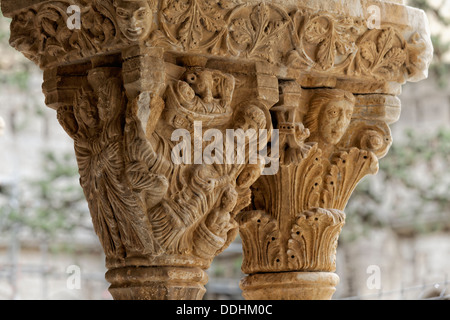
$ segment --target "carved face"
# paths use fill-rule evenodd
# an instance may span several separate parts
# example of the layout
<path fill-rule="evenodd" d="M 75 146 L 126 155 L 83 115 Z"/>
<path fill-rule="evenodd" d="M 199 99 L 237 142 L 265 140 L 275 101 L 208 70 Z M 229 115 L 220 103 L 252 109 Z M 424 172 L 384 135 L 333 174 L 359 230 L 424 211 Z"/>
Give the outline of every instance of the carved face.
<path fill-rule="evenodd" d="M 185 81 L 189 84 L 194 91 L 204 102 L 208 103 L 212 102 L 214 98 L 213 95 L 213 79 L 212 72 L 205 70 L 197 70 L 186 73 L 185 77 Z"/>
<path fill-rule="evenodd" d="M 148 0 L 115 0 L 114 3 L 116 10 L 118 26 L 127 39 L 133 42 L 143 40 L 149 36 L 152 27 L 153 13 Z"/>
<path fill-rule="evenodd" d="M 57 114 L 57 119 L 65 131 L 71 136 L 75 135 L 79 129 L 77 121 L 74 114 L 73 109 L 67 106 L 63 106 L 58 109 Z"/>
<path fill-rule="evenodd" d="M 329 144 L 336 145 L 341 140 L 347 129 L 350 123 L 352 117 L 353 111 L 353 104 L 345 100 L 341 100 L 337 101 L 332 101 L 322 107 L 321 111 L 319 115 L 319 134 L 323 141 Z"/>
<path fill-rule="evenodd" d="M 191 101 L 193 100 L 195 96 L 195 92 L 189 84 L 183 81 L 180 81 L 178 84 L 178 91 L 181 97 L 187 101 Z"/>
<path fill-rule="evenodd" d="M 223 194 L 221 200 L 221 207 L 223 211 L 230 212 L 233 210 L 236 204 L 237 199 L 238 195 L 235 189 L 231 187 L 230 186 Z"/>
<path fill-rule="evenodd" d="M 266 120 L 264 112 L 256 106 L 249 106 L 236 120 L 236 128 L 241 128 L 245 132 L 250 129 L 255 130 L 256 133 L 258 133 L 260 129 L 264 129 L 266 126 Z"/>
<path fill-rule="evenodd" d="M 89 99 L 83 99 L 79 106 L 78 105 L 79 111 L 79 115 L 80 119 L 87 127 L 91 128 L 95 128 L 98 124 L 97 113 L 96 109 L 92 106 L 88 100 Z"/>

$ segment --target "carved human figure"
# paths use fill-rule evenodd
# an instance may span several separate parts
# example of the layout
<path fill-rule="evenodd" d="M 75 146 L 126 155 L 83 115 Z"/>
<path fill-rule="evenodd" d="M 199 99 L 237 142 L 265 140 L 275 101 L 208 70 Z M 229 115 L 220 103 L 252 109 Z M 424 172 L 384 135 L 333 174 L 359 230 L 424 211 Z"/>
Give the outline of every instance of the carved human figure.
<path fill-rule="evenodd" d="M 63 127 L 74 140 L 76 156 L 80 170 L 80 182 L 88 201 L 94 226 L 104 248 L 107 257 L 121 259 L 126 256 L 139 255 L 159 252 L 160 248 L 151 235 L 146 209 L 159 202 L 167 189 L 167 182 L 164 176 L 153 172 L 158 161 L 154 152 L 145 137 L 133 103 L 127 104 L 123 93 L 121 79 L 101 69 L 94 70 L 88 74 L 89 89 L 79 91 L 76 95 L 73 108 L 65 107 L 58 110 L 58 119 Z M 121 179 L 126 173 L 127 179 Z"/>
<path fill-rule="evenodd" d="M 352 93 L 337 89 L 321 89 L 316 92 L 312 98 L 310 103 L 308 112 L 305 117 L 303 122 L 305 126 L 311 132 L 308 142 L 316 142 L 325 155 L 330 155 L 334 151 L 336 146 L 342 138 L 347 130 L 352 118 L 355 102 L 355 98 Z"/>
<path fill-rule="evenodd" d="M 113 4 L 115 8 L 119 28 L 125 37 L 132 42 L 144 41 L 148 38 L 152 30 L 153 22 L 153 13 L 156 5 L 154 0 L 114 0 Z"/>
<path fill-rule="evenodd" d="M 258 134 L 258 130 L 266 128 L 267 121 L 265 113 L 256 105 L 250 105 L 242 108 L 241 111 L 236 114 L 235 121 L 235 127 L 234 125 L 235 130 L 241 129 L 245 132 L 248 130 L 254 130 Z"/>
<path fill-rule="evenodd" d="M 177 90 L 184 106 L 192 111 L 205 114 L 219 114 L 229 112 L 229 106 L 234 88 L 234 79 L 232 76 L 224 74 L 220 72 L 201 68 L 189 68 L 187 72 L 182 76 L 182 80 L 177 83 Z"/>
<path fill-rule="evenodd" d="M 236 185 L 239 196 L 238 203 L 233 212 L 236 215 L 244 208 L 250 204 L 252 193 L 250 189 L 251 185 L 259 178 L 266 164 L 264 159 L 257 155 L 256 163 L 249 163 L 243 167 L 237 165 L 234 169 L 234 173 L 242 170 L 239 174 L 236 180 Z M 255 135 L 259 134 L 259 130 L 266 129 L 268 119 L 266 117 L 265 113 L 258 107 L 252 104 L 251 106 L 245 107 L 243 111 L 237 114 L 235 121 L 235 131 L 241 129 L 245 133 L 249 130 L 254 130 Z M 249 137 L 249 139 L 255 139 L 256 137 Z M 249 150 L 246 145 L 245 150 Z M 266 146 L 260 146 L 261 149 Z M 247 155 L 249 158 L 251 155 Z"/>
<path fill-rule="evenodd" d="M 209 259 L 225 248 L 230 242 L 234 240 L 235 233 L 232 233 L 229 238 L 228 235 L 229 231 L 237 228 L 237 224 L 231 215 L 231 212 L 235 206 L 237 201 L 238 195 L 235 189 L 232 185 L 227 185 L 221 190 L 223 190 L 218 202 L 218 207 L 211 211 L 206 218 L 194 232 L 194 250 L 197 255 L 204 258 Z"/>
<path fill-rule="evenodd" d="M 125 129 L 124 130 L 125 136 L 126 162 L 125 168 L 129 182 L 134 192 L 141 194 L 147 206 L 147 210 L 151 209 L 161 201 L 168 189 L 169 183 L 165 173 L 169 170 L 170 164 L 162 158 L 157 155 L 151 144 L 146 137 L 139 118 L 137 115 L 144 112 L 138 110 L 146 107 L 138 102 L 139 96 L 135 99 L 128 103 L 126 117 Z"/>
<path fill-rule="evenodd" d="M 205 68 L 206 61 L 190 61 L 186 57 L 181 63 L 187 68 L 178 80 L 168 86 L 165 96 L 166 106 L 163 113 L 163 117 L 169 125 L 177 129 L 185 129 L 192 132 L 194 128 L 194 121 L 201 121 L 204 129 L 214 128 L 215 129 L 223 129 L 230 121 L 233 115 L 231 103 L 235 87 L 235 78 L 231 75 L 215 70 Z"/>
<path fill-rule="evenodd" d="M 206 219 L 205 223 L 209 230 L 215 234 L 221 237 L 225 237 L 230 228 L 233 226 L 232 222 L 232 218 L 230 214 L 234 207 L 235 207 L 238 195 L 235 189 L 232 185 L 227 185 L 224 189 L 219 201 L 219 206 L 214 210 L 210 213 Z"/>
<path fill-rule="evenodd" d="M 93 91 L 83 89 L 76 93 L 75 98 L 75 103 L 78 107 L 74 115 L 76 119 L 78 124 L 77 129 L 80 129 L 76 132 L 70 132 L 71 136 L 78 132 L 78 137 L 83 134 L 85 138 L 89 135 L 94 135 L 98 131 L 97 127 L 99 123 L 99 117 L 97 109 L 94 104 L 95 102 L 95 95 Z"/>
<path fill-rule="evenodd" d="M 304 128 L 304 125 L 301 123 L 295 123 L 292 132 L 286 136 L 286 140 L 285 141 L 286 147 L 280 150 L 284 150 L 284 154 L 280 156 L 280 162 L 284 164 L 297 163 L 306 157 L 311 149 L 311 143 L 305 143 L 305 139 L 309 138 L 310 134 L 309 130 Z"/>

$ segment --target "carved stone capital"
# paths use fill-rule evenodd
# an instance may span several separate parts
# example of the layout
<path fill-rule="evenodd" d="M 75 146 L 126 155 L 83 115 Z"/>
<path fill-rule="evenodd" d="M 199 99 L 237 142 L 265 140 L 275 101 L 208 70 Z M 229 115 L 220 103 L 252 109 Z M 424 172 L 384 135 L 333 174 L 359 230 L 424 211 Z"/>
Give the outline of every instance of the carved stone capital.
<path fill-rule="evenodd" d="M 230 244 L 240 231 L 244 252 L 243 271 L 251 275 L 241 282 L 245 298 L 295 299 L 330 298 L 338 281 L 334 272 L 337 241 L 345 220 L 345 207 L 356 185 L 365 175 L 377 173 L 379 159 L 386 155 L 392 142 L 389 126 L 400 116 L 399 95 L 402 83 L 424 79 L 433 53 L 425 14 L 398 1 L 360 0 L 339 1 L 229 0 L 21 0 L 2 0 L 2 9 L 5 16 L 12 18 L 10 44 L 45 70 L 43 88 L 47 105 L 56 110 L 59 122 L 73 139 L 81 183 L 88 202 L 94 227 L 105 252 L 111 291 L 115 299 L 202 299 L 207 278 L 205 272 L 212 260 Z M 367 10 L 376 5 L 381 14 L 374 29 Z"/>
<path fill-rule="evenodd" d="M 386 154 L 392 142 L 388 123 L 394 122 L 398 117 L 400 106 L 397 99 L 380 95 L 374 96 L 360 96 L 338 89 L 302 89 L 295 83 L 288 83 L 282 89 L 282 98 L 279 105 L 272 108 L 279 131 L 280 139 L 280 169 L 276 175 L 260 177 L 252 187 L 253 195 L 251 211 L 243 211 L 238 217 L 244 252 L 243 271 L 251 275 L 278 272 L 335 272 L 335 258 L 338 238 L 345 221 L 345 207 L 357 183 L 367 174 L 375 174 L 378 170 L 378 159 Z M 256 278 L 243 281 L 244 296 L 256 298 L 254 290 L 261 290 L 254 282 Z M 283 298 L 300 298 L 306 295 L 302 290 L 304 283 L 300 281 L 297 288 L 298 296 L 291 294 L 285 296 L 279 291 Z"/>
<path fill-rule="evenodd" d="M 250 164 L 245 152 L 241 161 L 230 162 L 224 157 L 225 151 L 236 159 L 239 155 L 233 138 L 230 151 L 226 138 L 229 130 L 271 130 L 270 102 L 260 98 L 257 71 L 242 76 L 208 67 L 208 59 L 196 56 L 174 57 L 164 60 L 159 51 L 133 48 L 121 54 L 93 59 L 81 69 L 77 69 L 77 85 L 65 86 L 74 75 L 72 68 L 60 66 L 43 82 L 48 99 L 57 99 L 54 105 L 61 125 L 74 140 L 75 150 L 80 170 L 80 181 L 88 201 L 94 226 L 106 254 L 107 278 L 112 283 L 111 292 L 115 298 L 121 299 L 150 297 L 153 291 L 155 299 L 181 297 L 187 289 L 191 298 L 202 298 L 206 276 L 200 276 L 209 266 L 213 258 L 227 247 L 235 238 L 238 232 L 238 225 L 234 219 L 237 213 L 250 202 L 250 187 L 262 172 L 262 164 Z M 213 131 L 214 145 L 208 142 L 207 133 Z M 277 79 L 273 78 L 273 90 L 277 90 Z M 130 287 L 139 287 L 139 293 L 133 293 Z M 74 102 L 69 105 L 69 92 Z M 59 79 L 55 85 L 54 78 L 56 73 Z M 250 142 L 247 138 L 244 142 L 244 147 Z M 167 283 L 160 282 L 167 276 Z"/>

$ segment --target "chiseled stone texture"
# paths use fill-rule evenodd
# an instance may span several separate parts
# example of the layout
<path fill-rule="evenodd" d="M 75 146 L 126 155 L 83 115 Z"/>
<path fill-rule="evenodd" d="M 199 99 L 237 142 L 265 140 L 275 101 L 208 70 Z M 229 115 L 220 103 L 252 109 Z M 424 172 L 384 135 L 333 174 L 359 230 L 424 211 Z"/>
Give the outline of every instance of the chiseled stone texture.
<path fill-rule="evenodd" d="M 48 107 L 56 110 L 58 121 L 73 140 L 80 173 L 80 179 L 90 210 L 94 227 L 105 252 L 111 293 L 117 299 L 202 299 L 207 278 L 204 270 L 240 233 L 244 250 L 243 271 L 251 275 L 241 282 L 246 299 L 330 299 L 339 280 L 335 274 L 337 241 L 345 220 L 345 207 L 355 187 L 364 176 L 377 173 L 379 159 L 386 155 L 392 143 L 390 125 L 398 120 L 401 107 L 397 97 L 404 82 L 424 79 L 433 54 L 425 13 L 397 1 L 291 1 L 111 0 L 21 1 L 3 0 L 2 13 L 12 18 L 10 44 L 44 70 L 43 89 Z M 224 161 L 223 155 L 239 159 L 241 149 L 224 141 L 230 129 L 239 132 L 267 133 L 266 139 L 253 140 L 251 134 L 242 140 L 241 147 L 246 151 L 241 161 Z M 199 140 L 199 123 L 201 132 L 212 135 Z M 251 148 L 261 157 L 251 158 Z"/>

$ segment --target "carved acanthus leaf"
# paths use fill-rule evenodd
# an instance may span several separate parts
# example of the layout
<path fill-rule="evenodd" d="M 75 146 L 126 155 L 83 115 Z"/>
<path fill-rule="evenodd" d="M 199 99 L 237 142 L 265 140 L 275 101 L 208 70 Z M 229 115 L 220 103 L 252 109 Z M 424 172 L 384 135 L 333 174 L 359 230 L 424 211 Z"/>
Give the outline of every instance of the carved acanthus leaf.
<path fill-rule="evenodd" d="M 206 1 L 192 0 L 179 1 L 175 0 L 166 0 L 162 7 L 165 8 L 161 11 L 162 25 L 166 33 L 172 41 L 181 44 L 185 50 L 203 49 L 208 48 L 219 39 L 221 34 L 225 31 L 226 22 L 224 18 L 225 14 L 225 9 L 230 7 L 229 1 L 210 0 Z"/>
<path fill-rule="evenodd" d="M 288 266 L 289 270 L 299 270 L 311 272 L 331 272 L 335 271 L 336 265 L 336 251 L 338 238 L 345 221 L 345 215 L 342 211 L 330 209 L 329 210 L 314 208 L 298 215 L 291 231 L 291 237 L 288 241 L 288 248 L 287 252 Z"/>
<path fill-rule="evenodd" d="M 294 28 L 298 32 L 293 42 L 297 49 L 289 53 L 287 63 L 295 68 L 305 66 L 311 66 L 319 70 L 324 71 L 331 70 L 341 72 L 346 69 L 353 58 L 357 50 L 356 41 L 365 29 L 361 20 L 348 17 L 338 17 L 325 13 L 314 13 L 298 11 L 293 14 Z"/>
<path fill-rule="evenodd" d="M 231 42 L 229 46 L 235 54 L 239 54 L 240 49 L 244 52 L 247 57 L 251 58 L 255 57 L 263 59 L 273 63 L 275 62 L 275 53 L 274 51 L 276 42 L 281 40 L 283 33 L 291 22 L 289 17 L 284 10 L 273 5 L 269 5 L 262 3 L 253 8 L 250 14 L 250 19 L 246 18 L 242 18 L 232 19 L 230 29 L 231 38 L 235 41 L 238 46 L 234 46 Z M 232 14 L 239 15 L 239 9 Z M 245 46 L 242 48 L 237 48 L 240 46 Z"/>
<path fill-rule="evenodd" d="M 350 197 L 359 181 L 365 176 L 371 174 L 376 174 L 378 171 L 378 159 L 375 154 L 369 151 L 353 148 L 347 152 L 344 151 L 337 154 L 333 157 L 329 171 L 324 178 L 324 183 L 321 202 L 321 207 L 326 208 L 331 208 L 340 210 L 344 210 Z"/>
<path fill-rule="evenodd" d="M 280 238 L 280 232 L 276 220 L 271 216 L 261 211 L 246 211 L 237 216 L 237 220 L 240 226 L 239 230 L 242 238 L 246 240 L 243 243 L 243 248 L 244 260 L 242 266 L 244 272 L 249 274 L 257 272 L 270 272 L 274 270 L 279 270 L 284 265 L 285 255 L 280 249 L 282 245 Z"/>
<path fill-rule="evenodd" d="M 344 18 L 337 20 L 331 16 L 325 15 L 318 15 L 313 17 L 306 23 L 305 32 L 305 41 L 317 46 L 317 50 L 314 59 L 323 70 L 327 70 L 334 67 L 338 55 L 345 57 L 356 51 L 356 48 L 353 36 L 351 30 L 355 29 L 355 20 L 348 18 Z"/>
<path fill-rule="evenodd" d="M 393 78 L 402 69 L 406 62 L 407 58 L 404 41 L 400 39 L 396 41 L 397 36 L 395 32 L 392 28 L 388 28 L 381 31 L 377 30 L 370 30 L 364 37 L 370 38 L 361 42 L 360 47 L 361 56 L 368 64 L 360 63 L 361 73 L 369 73 L 380 79 L 388 77 Z M 399 41 L 399 45 L 395 43 Z"/>

